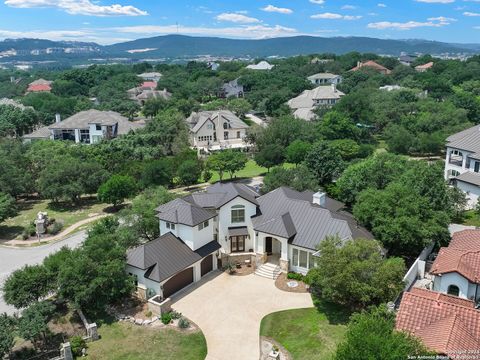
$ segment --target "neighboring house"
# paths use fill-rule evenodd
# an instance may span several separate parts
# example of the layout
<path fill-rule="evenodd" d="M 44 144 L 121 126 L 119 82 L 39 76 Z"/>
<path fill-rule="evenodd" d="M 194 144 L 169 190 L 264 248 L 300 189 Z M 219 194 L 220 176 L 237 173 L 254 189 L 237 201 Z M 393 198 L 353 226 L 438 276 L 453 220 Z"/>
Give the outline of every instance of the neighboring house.
<path fill-rule="evenodd" d="M 247 145 L 244 140 L 247 130 L 249 126 L 245 123 L 229 110 L 218 110 L 214 111 L 209 111 L 193 112 L 186 120 L 190 130 L 191 143 L 193 147 L 207 151 L 211 151 L 220 150 L 228 148 L 245 148 Z"/>
<path fill-rule="evenodd" d="M 391 91 L 404 89 L 404 88 L 398 85 L 387 85 L 379 87 L 379 90 L 390 92 Z"/>
<path fill-rule="evenodd" d="M 25 106 L 17 101 L 16 101 L 12 99 L 5 98 L 1 98 L 0 101 L 0 106 L 11 106 L 19 109 L 22 110 L 30 109 L 33 110 L 33 107 L 29 106 Z"/>
<path fill-rule="evenodd" d="M 416 66 L 415 69 L 418 72 L 425 72 L 433 67 L 434 63 L 432 62 L 428 62 L 428 63 L 421 65 Z"/>
<path fill-rule="evenodd" d="M 144 81 L 140 86 L 130 89 L 127 91 L 129 99 L 136 101 L 139 105 L 144 105 L 147 100 L 154 98 L 160 98 L 165 100 L 169 100 L 171 98 L 171 94 L 165 89 L 161 90 L 156 90 L 157 86 L 157 82 L 153 81 Z"/>
<path fill-rule="evenodd" d="M 157 83 L 161 78 L 162 76 L 162 74 L 158 72 L 148 72 L 137 75 L 145 81 L 152 81 Z"/>
<path fill-rule="evenodd" d="M 426 347 L 441 355 L 449 356 L 453 359 L 468 358 L 476 358 L 480 347 L 480 311 L 475 308 L 475 302 L 423 289 L 414 288 L 410 291 L 404 293 L 396 316 L 396 330 L 404 331 L 421 339 Z"/>
<path fill-rule="evenodd" d="M 314 111 L 317 106 L 331 107 L 334 106 L 345 94 L 336 88 L 335 84 L 328 86 L 320 86 L 310 90 L 306 90 L 298 96 L 289 100 L 287 104 L 293 111 L 295 117 L 309 121 L 315 117 Z"/>
<path fill-rule="evenodd" d="M 270 64 L 266 61 L 261 61 L 257 64 L 253 64 L 246 66 L 247 69 L 254 70 L 270 70 L 275 66 Z"/>
<path fill-rule="evenodd" d="M 329 198 L 324 193 L 300 192 L 285 187 L 279 188 L 265 195 L 261 196 L 252 188 L 243 184 L 233 183 L 216 183 L 205 190 L 172 201 L 157 208 L 160 225 L 160 238 L 129 251 L 127 257 L 126 271 L 135 276 L 139 293 L 148 297 L 159 295 L 165 299 L 190 284 L 197 281 L 207 273 L 226 263 L 235 263 L 238 259 L 253 258 L 257 267 L 267 262 L 277 265 L 283 271 L 294 271 L 304 274 L 316 263 L 315 255 L 319 243 L 328 236 L 338 236 L 343 240 L 359 238 L 372 238 L 370 233 L 358 226 L 352 215 L 342 211 L 343 204 Z"/>
<path fill-rule="evenodd" d="M 220 64 L 212 61 L 213 62 L 208 62 L 207 65 L 208 68 L 213 71 L 217 71 L 220 66 Z"/>
<path fill-rule="evenodd" d="M 368 69 L 372 69 L 376 71 L 385 75 L 387 75 L 391 73 L 391 71 L 385 67 L 375 62 L 376 61 L 368 60 L 370 61 L 362 62 L 357 62 L 357 66 L 351 69 L 350 71 L 356 71 L 367 68 Z"/>
<path fill-rule="evenodd" d="M 333 84 L 337 85 L 341 83 L 343 79 L 340 75 L 333 74 L 329 73 L 320 73 L 309 76 L 307 79 L 313 84 L 316 85 L 328 85 Z"/>
<path fill-rule="evenodd" d="M 323 64 L 335 61 L 332 59 L 321 59 L 317 57 L 316 57 L 314 58 L 309 62 L 312 64 Z"/>
<path fill-rule="evenodd" d="M 411 55 L 403 54 L 398 59 L 400 63 L 407 66 L 411 66 L 416 59 L 416 56 Z"/>
<path fill-rule="evenodd" d="M 110 139 L 144 127 L 145 123 L 134 123 L 118 113 L 109 111 L 91 110 L 80 112 L 62 121 L 57 114 L 55 123 L 38 129 L 30 134 L 23 136 L 24 141 L 52 139 L 53 140 L 69 140 L 77 143 L 92 144 L 97 143 L 104 139 Z"/>
<path fill-rule="evenodd" d="M 480 230 L 464 230 L 453 234 L 449 247 L 442 247 L 439 252 L 430 270 L 430 274 L 434 275 L 433 282 L 433 290 L 444 293 L 475 301 L 480 300 Z"/>
<path fill-rule="evenodd" d="M 238 78 L 224 84 L 223 85 L 219 95 L 219 97 L 224 98 L 237 97 L 235 98 L 243 97 L 244 95 L 244 87 L 238 83 Z"/>
<path fill-rule="evenodd" d="M 447 138 L 445 168 L 445 179 L 449 181 L 465 193 L 468 201 L 468 208 L 474 208 L 476 205 L 480 196 L 480 126 L 476 125 L 472 127 L 450 136 Z"/>
<path fill-rule="evenodd" d="M 38 79 L 29 84 L 27 89 L 27 93 L 36 92 L 49 92 L 52 90 L 51 85 L 54 82 L 43 79 Z"/>

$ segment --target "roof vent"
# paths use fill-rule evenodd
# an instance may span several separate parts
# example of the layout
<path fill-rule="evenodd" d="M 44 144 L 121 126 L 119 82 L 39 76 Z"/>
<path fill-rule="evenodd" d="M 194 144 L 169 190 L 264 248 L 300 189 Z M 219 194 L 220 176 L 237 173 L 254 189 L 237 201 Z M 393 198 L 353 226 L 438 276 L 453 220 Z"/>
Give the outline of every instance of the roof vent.
<path fill-rule="evenodd" d="M 312 203 L 323 207 L 325 206 L 326 198 L 326 193 L 321 191 L 318 192 L 314 194 L 313 193 L 313 198 Z"/>

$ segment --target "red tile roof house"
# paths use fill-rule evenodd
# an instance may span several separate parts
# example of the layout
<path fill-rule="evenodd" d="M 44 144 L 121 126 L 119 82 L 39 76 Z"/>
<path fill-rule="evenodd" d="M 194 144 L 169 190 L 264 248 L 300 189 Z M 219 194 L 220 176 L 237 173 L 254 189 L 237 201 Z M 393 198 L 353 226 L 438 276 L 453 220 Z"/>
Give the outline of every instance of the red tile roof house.
<path fill-rule="evenodd" d="M 480 230 L 464 230 L 453 234 L 449 247 L 442 247 L 430 270 L 430 274 L 434 275 L 433 282 L 433 290 L 443 293 L 445 293 L 476 301 L 480 300 Z"/>
<path fill-rule="evenodd" d="M 424 72 L 433 67 L 434 63 L 432 62 L 428 62 L 428 63 L 421 65 L 416 66 L 415 69 L 418 72 Z"/>
<path fill-rule="evenodd" d="M 52 90 L 51 86 L 52 82 L 44 79 L 38 79 L 29 84 L 28 88 L 27 89 L 27 93 L 34 92 L 49 92 Z"/>
<path fill-rule="evenodd" d="M 443 294 L 425 289 L 414 288 L 409 292 L 404 293 L 396 318 L 396 329 L 407 332 L 421 339 L 426 347 L 442 355 L 447 355 L 453 359 L 478 359 L 480 347 L 480 311 L 476 309 L 473 301 L 462 299 L 455 296 Z"/>
<path fill-rule="evenodd" d="M 349 71 L 357 71 L 363 68 L 369 68 L 377 71 L 385 75 L 387 75 L 391 73 L 391 71 L 385 67 L 371 60 L 364 62 L 358 62 L 356 67 L 353 68 Z"/>

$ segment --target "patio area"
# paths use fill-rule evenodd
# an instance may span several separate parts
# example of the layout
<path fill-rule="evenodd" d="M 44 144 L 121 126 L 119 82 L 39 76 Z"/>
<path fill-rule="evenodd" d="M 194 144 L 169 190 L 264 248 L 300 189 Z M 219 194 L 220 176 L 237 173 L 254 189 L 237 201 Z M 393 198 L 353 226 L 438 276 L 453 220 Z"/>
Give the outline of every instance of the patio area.
<path fill-rule="evenodd" d="M 206 360 L 220 360 L 227 359 L 231 360 L 260 359 L 260 342 L 259 333 L 261 319 L 270 313 L 282 310 L 314 307 L 309 293 L 291 293 L 282 291 L 276 288 L 273 280 L 254 275 L 236 277 L 224 272 L 215 271 L 204 278 L 199 282 L 179 293 L 172 298 L 172 308 L 180 312 L 196 323 L 204 333 L 207 343 L 208 352 Z"/>

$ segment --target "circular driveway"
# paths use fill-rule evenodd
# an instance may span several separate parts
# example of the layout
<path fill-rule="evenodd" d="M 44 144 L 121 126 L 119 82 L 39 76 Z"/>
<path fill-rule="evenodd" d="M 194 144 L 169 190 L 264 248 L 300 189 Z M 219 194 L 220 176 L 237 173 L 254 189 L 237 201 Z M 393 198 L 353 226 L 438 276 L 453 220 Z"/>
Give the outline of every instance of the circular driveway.
<path fill-rule="evenodd" d="M 240 276 L 233 276 L 223 272 L 215 271 L 198 282 L 172 298 L 173 303 L 172 308 L 180 312 L 193 321 L 201 328 L 207 341 L 208 353 L 206 359 L 211 360 L 258 360 L 260 356 L 260 342 L 259 338 L 260 324 L 263 317 L 273 312 L 288 309 L 314 307 L 309 293 L 284 292 L 276 288 L 273 280 L 254 275 Z"/>

